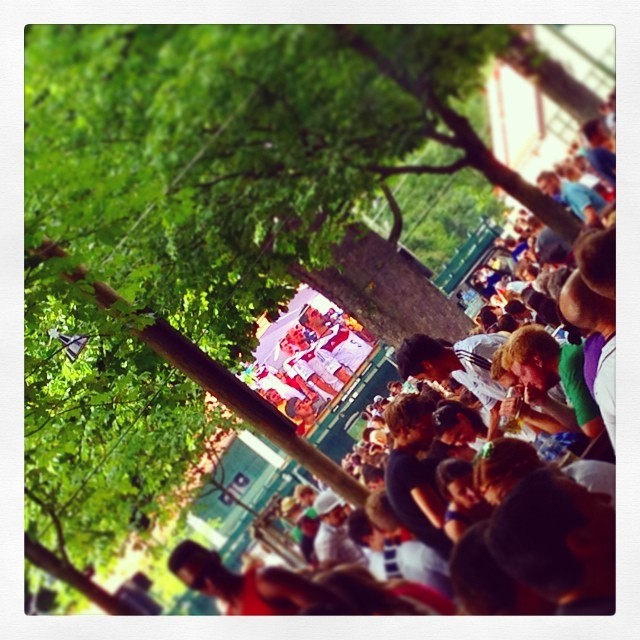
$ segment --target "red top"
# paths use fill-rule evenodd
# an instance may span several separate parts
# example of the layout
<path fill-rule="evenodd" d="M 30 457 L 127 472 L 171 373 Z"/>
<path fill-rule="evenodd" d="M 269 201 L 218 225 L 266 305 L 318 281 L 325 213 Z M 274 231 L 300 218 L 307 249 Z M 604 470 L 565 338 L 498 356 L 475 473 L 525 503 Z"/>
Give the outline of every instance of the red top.
<path fill-rule="evenodd" d="M 446 597 L 435 590 L 419 583 L 406 581 L 391 590 L 397 596 L 403 596 L 409 598 L 427 606 L 427 608 L 431 609 L 435 615 L 456 615 L 456 609 L 453 603 Z"/>
<path fill-rule="evenodd" d="M 292 615 L 298 612 L 292 604 L 284 606 L 273 605 L 265 601 L 259 593 L 257 585 L 257 567 L 252 567 L 243 575 L 243 585 L 242 590 L 238 598 L 238 605 L 229 607 L 226 615 L 255 616 L 278 615 Z"/>

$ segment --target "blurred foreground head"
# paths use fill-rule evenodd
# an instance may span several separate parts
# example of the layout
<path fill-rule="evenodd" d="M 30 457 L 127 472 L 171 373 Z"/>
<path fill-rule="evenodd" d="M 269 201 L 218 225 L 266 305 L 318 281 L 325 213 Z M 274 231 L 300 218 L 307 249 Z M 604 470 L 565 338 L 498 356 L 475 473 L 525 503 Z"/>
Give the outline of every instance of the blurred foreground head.
<path fill-rule="evenodd" d="M 616 228 L 614 226 L 604 230 L 590 230 L 585 232 L 579 237 L 574 246 L 575 259 L 582 277 L 587 285 L 600 295 L 615 301 L 616 295 Z"/>
<path fill-rule="evenodd" d="M 451 578 L 457 602 L 464 614 L 473 615 L 549 615 L 553 610 L 553 605 L 530 589 L 519 583 L 504 572 L 491 553 L 487 545 L 486 535 L 489 527 L 489 521 L 482 521 L 471 526 L 465 533 L 454 548 L 450 562 Z"/>
<path fill-rule="evenodd" d="M 521 480 L 493 514 L 487 534 L 488 547 L 502 569 L 514 579 L 530 587 L 543 596 L 559 605 L 566 605 L 578 601 L 611 598 L 615 595 L 615 510 L 596 494 L 591 493 L 570 479 L 543 468 Z"/>

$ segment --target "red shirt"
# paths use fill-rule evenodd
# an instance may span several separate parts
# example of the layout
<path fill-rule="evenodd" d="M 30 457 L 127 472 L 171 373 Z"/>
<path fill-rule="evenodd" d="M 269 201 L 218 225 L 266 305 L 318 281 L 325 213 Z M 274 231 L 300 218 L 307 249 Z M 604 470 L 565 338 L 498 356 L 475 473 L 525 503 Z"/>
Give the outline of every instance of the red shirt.
<path fill-rule="evenodd" d="M 257 567 L 252 567 L 243 575 L 243 587 L 236 606 L 228 607 L 227 615 L 255 616 L 276 615 L 295 615 L 297 612 L 297 608 L 290 604 L 284 605 L 276 605 L 268 603 L 263 599 L 258 590 L 257 583 Z"/>
<path fill-rule="evenodd" d="M 419 583 L 406 581 L 392 589 L 393 593 L 398 596 L 404 596 L 420 603 L 432 610 L 435 615 L 456 615 L 456 609 L 453 603 L 446 597 L 435 590 Z"/>

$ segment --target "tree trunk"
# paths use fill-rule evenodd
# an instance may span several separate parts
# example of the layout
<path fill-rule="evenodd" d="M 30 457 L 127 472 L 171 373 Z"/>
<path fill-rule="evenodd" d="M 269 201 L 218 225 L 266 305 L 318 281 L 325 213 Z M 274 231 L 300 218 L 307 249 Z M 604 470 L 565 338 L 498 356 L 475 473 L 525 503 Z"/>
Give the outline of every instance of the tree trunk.
<path fill-rule="evenodd" d="M 499 161 L 480 138 L 466 118 L 443 104 L 436 103 L 436 110 L 464 147 L 467 159 L 472 167 L 481 173 L 493 184 L 499 187 L 519 202 L 533 214 L 567 241 L 572 242 L 576 239 L 581 227 L 580 221 L 560 204 L 544 194 L 535 186 L 527 182 L 522 176 Z"/>
<path fill-rule="evenodd" d="M 128 607 L 126 603 L 120 601 L 74 567 L 65 563 L 49 550 L 30 538 L 29 535 L 25 534 L 25 557 L 31 563 L 55 578 L 64 582 L 79 592 L 110 615 L 136 615 L 137 613 Z"/>
<path fill-rule="evenodd" d="M 533 43 L 519 34 L 515 34 L 511 39 L 508 50 L 500 58 L 518 73 L 538 86 L 542 92 L 546 96 L 581 124 L 591 119 L 600 117 L 599 109 L 602 103 L 602 99 L 584 84 L 577 80 L 558 62 L 550 58 Z"/>
<path fill-rule="evenodd" d="M 543 222 L 566 240 L 573 241 L 576 237 L 580 226 L 575 217 L 554 201 L 540 193 L 536 187 L 526 182 L 521 176 L 498 161 L 490 150 L 476 133 L 467 119 L 441 101 L 429 87 L 428 82 L 411 80 L 405 70 L 399 68 L 370 43 L 356 34 L 347 25 L 334 25 L 334 29 L 354 51 L 373 62 L 381 73 L 390 78 L 408 93 L 414 96 L 424 108 L 430 110 L 439 115 L 454 135 L 454 145 L 464 151 L 466 161 L 485 176 L 493 184 L 501 188 L 527 208 Z M 548 82 L 552 83 L 552 75 L 550 71 Z"/>
<path fill-rule="evenodd" d="M 167 361 L 201 386 L 267 438 L 349 502 L 362 507 L 368 495 L 367 489 L 305 439 L 296 435 L 293 425 L 285 416 L 226 369 L 161 318 L 156 316 L 155 323 L 141 330 L 132 329 L 132 333 Z M 107 309 L 119 301 L 128 304 L 118 293 L 103 283 L 89 281 L 86 267 L 80 266 L 71 274 L 64 274 L 65 278 L 72 281 L 87 280 L 93 288 L 93 295 L 99 306 Z M 67 253 L 51 241 L 38 251 L 44 257 L 67 257 Z"/>
<path fill-rule="evenodd" d="M 397 348 L 405 338 L 416 333 L 424 333 L 451 341 L 455 341 L 465 337 L 472 326 L 472 322 L 458 305 L 447 297 L 413 264 L 397 252 L 395 248 L 379 235 L 359 225 L 350 226 L 343 241 L 334 248 L 335 266 L 321 270 L 308 272 L 298 267 L 292 269 L 295 275 L 351 314 L 369 330 L 385 342 Z"/>

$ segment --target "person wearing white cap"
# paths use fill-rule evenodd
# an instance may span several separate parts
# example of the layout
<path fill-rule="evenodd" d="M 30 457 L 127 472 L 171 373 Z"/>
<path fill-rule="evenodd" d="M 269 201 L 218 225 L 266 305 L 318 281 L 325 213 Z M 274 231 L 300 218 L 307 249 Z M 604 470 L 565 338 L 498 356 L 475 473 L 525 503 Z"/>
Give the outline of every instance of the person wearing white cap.
<path fill-rule="evenodd" d="M 366 558 L 362 550 L 349 538 L 346 521 L 348 516 L 347 506 L 343 499 L 328 488 L 321 492 L 316 498 L 313 505 L 321 521 L 320 527 L 314 542 L 315 553 L 320 565 L 330 566 L 345 563 L 355 563 L 366 564 Z"/>

